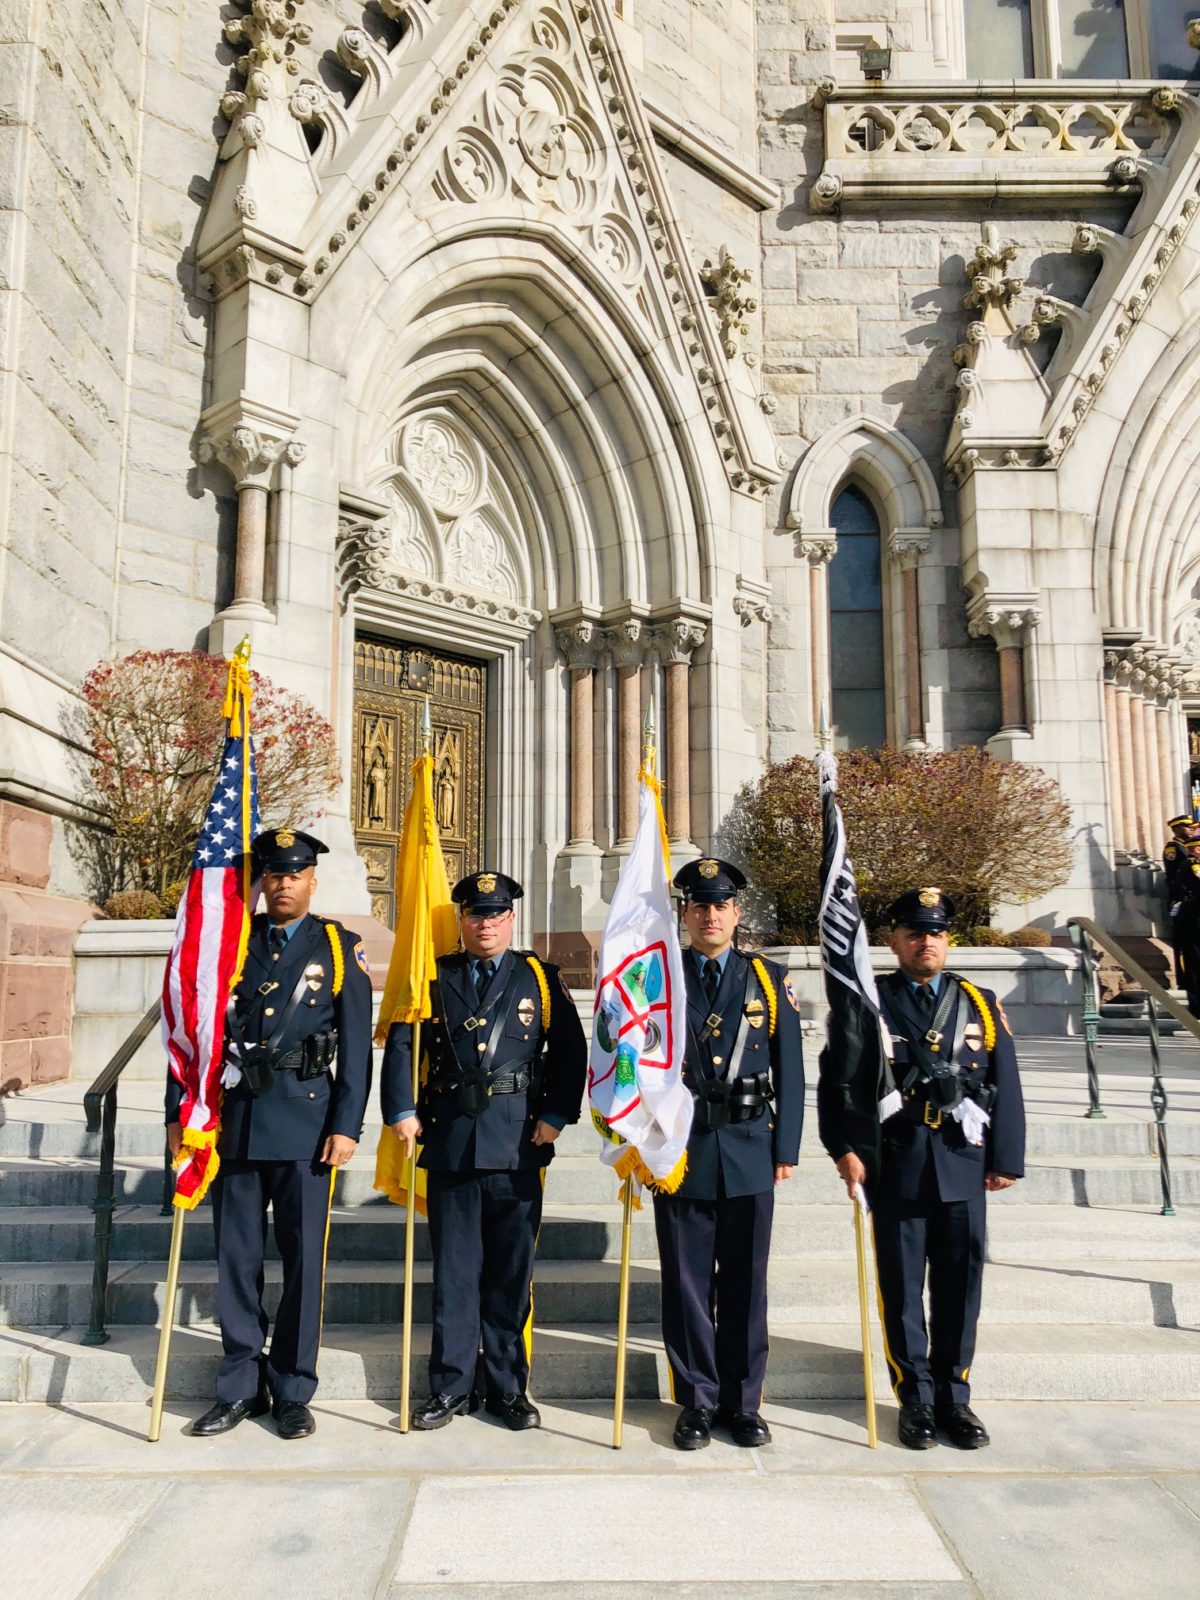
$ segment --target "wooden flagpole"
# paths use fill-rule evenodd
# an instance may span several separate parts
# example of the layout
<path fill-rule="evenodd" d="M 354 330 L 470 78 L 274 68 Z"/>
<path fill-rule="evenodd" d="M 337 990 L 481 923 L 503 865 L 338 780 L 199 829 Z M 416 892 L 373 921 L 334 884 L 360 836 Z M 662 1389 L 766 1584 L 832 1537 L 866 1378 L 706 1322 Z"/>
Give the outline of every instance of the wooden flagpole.
<path fill-rule="evenodd" d="M 410 1397 L 415 1245 L 416 1186 L 416 1141 L 407 1162 L 405 1245 L 399 1431 L 408 1432 L 410 1428 Z M 412 1080 L 412 1104 L 415 1109 L 419 1102 L 420 1072 L 421 1023 L 419 1019 L 413 1023 L 411 1062 Z M 422 753 L 430 754 L 432 738 L 429 696 L 425 696 L 421 727 Z"/>
<path fill-rule="evenodd" d="M 862 1355 L 862 1361 L 868 1441 L 870 1448 L 875 1449 L 878 1444 L 873 1374 L 873 1362 L 869 1313 L 864 1217 L 865 1205 L 860 1189 L 853 1201 Z"/>
<path fill-rule="evenodd" d="M 624 1180 L 622 1187 L 622 1225 L 617 1337 L 617 1350 L 613 1426 L 613 1449 L 621 1449 L 622 1443 L 627 1357 L 632 1216 L 634 1178 L 630 1176 Z M 643 727 L 642 767 L 653 775 L 655 759 L 655 720 L 653 695 L 647 705 Z"/>
<path fill-rule="evenodd" d="M 175 1315 L 182 1248 L 183 1228 L 186 1215 L 185 1208 L 175 1206 L 173 1223 L 153 1391 L 149 1429 L 147 1435 L 148 1442 L 158 1442 L 160 1438 L 171 1339 Z"/>

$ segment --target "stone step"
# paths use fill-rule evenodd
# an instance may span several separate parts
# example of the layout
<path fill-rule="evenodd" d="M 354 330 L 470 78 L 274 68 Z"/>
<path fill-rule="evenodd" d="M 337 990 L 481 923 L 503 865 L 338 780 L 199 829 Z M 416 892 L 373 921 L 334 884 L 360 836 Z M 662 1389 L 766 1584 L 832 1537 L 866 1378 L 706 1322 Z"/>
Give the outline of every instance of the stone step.
<path fill-rule="evenodd" d="M 1031 1159 L 1065 1154 L 1146 1155 L 1153 1153 L 1153 1118 L 1149 1097 L 1151 1080 L 1148 1060 L 1144 1083 L 1144 1117 L 1113 1110 L 1103 1119 L 1086 1118 L 1086 1085 L 1081 1062 L 1078 1087 L 1078 1115 L 1047 1115 L 1039 1111 L 1037 1100 L 1030 1094 L 1027 1103 L 1029 1118 L 1027 1150 Z M 59 1161 L 98 1160 L 100 1136 L 87 1133 L 82 1121 L 22 1121 L 12 1117 L 0 1125 L 0 1163 L 34 1160 Z M 162 1165 L 164 1150 L 161 1124 L 136 1115 L 117 1123 L 115 1147 L 117 1161 Z M 1172 1151 L 1200 1156 L 1200 1116 L 1168 1110 L 1168 1128 Z M 577 1155 L 598 1161 L 598 1139 L 589 1122 L 565 1128 L 558 1144 L 558 1159 Z M 810 1104 L 806 1117 L 801 1155 L 826 1160 L 818 1140 L 815 1108 Z M 353 1172 L 372 1167 L 380 1130 L 378 1125 L 367 1125 Z M 1168 1093 L 1177 1108 L 1194 1105 L 1192 1086 L 1168 1082 Z"/>
<path fill-rule="evenodd" d="M 1087 1155 L 1031 1158 L 1023 1181 L 1006 1195 L 1004 1204 L 1151 1205 L 1161 1200 L 1161 1186 L 1157 1156 Z M 89 1206 L 96 1194 L 96 1164 L 61 1160 L 22 1161 L 0 1160 L 0 1211 Z M 593 1154 L 556 1157 L 548 1176 L 547 1195 L 560 1205 L 599 1204 L 615 1200 L 619 1184 Z M 776 1189 L 776 1206 L 838 1203 L 843 1192 L 831 1162 L 823 1155 L 801 1159 L 793 1178 Z M 124 1161 L 114 1171 L 115 1198 L 120 1203 L 161 1206 L 164 1171 L 156 1161 Z M 348 1209 L 380 1203 L 370 1164 L 365 1161 L 340 1173 L 336 1190 L 339 1208 Z M 1200 1157 L 1175 1152 L 1171 1157 L 1172 1198 L 1176 1206 L 1200 1205 Z M 5 1248 L 0 1230 L 0 1260 Z"/>
<path fill-rule="evenodd" d="M 1166 1219 L 1153 1207 L 1018 1205 L 999 1195 L 989 1203 L 988 1257 L 1014 1264 L 1068 1261 L 1173 1261 L 1200 1258 L 1200 1214 L 1192 1208 Z M 0 1208 L 0 1261 L 91 1261 L 94 1219 L 85 1208 Z M 562 1205 L 553 1199 L 546 1203 L 538 1253 L 543 1261 L 593 1262 L 620 1259 L 621 1215 L 619 1205 Z M 772 1250 L 774 1259 L 814 1261 L 844 1258 L 852 1220 L 848 1202 L 839 1200 L 832 1204 L 779 1207 L 774 1220 Z M 383 1202 L 355 1208 L 334 1207 L 328 1255 L 331 1262 L 401 1261 L 404 1253 L 404 1213 L 400 1208 Z M 114 1211 L 111 1255 L 113 1262 L 166 1260 L 172 1223 L 155 1207 L 121 1206 Z M 213 1238 L 206 1207 L 185 1226 L 183 1250 L 185 1260 L 212 1260 Z M 632 1248 L 635 1257 L 652 1260 L 657 1254 L 652 1211 L 648 1205 L 633 1217 Z M 416 1259 L 429 1260 L 427 1225 L 418 1218 L 415 1245 Z M 276 1254 L 269 1235 L 268 1256 Z"/>
<path fill-rule="evenodd" d="M 973 1397 L 979 1400 L 1103 1400 L 1200 1399 L 1200 1332 L 1164 1327 L 1003 1325 L 984 1321 L 972 1377 Z M 105 1347 L 82 1346 L 80 1328 L 31 1329 L 7 1334 L 0 1349 L 0 1399 L 63 1405 L 147 1401 L 151 1391 L 158 1336 L 153 1328 L 118 1326 Z M 766 1393 L 771 1402 L 822 1400 L 852 1401 L 861 1395 L 861 1356 L 856 1322 L 774 1324 Z M 613 1394 L 616 1332 L 610 1325 L 559 1325 L 535 1333 L 531 1392 L 544 1399 L 605 1399 Z M 321 1400 L 396 1399 L 399 1373 L 399 1340 L 396 1328 L 327 1323 L 320 1361 Z M 173 1336 L 167 1398 L 185 1400 L 210 1397 L 221 1350 L 215 1331 L 183 1328 Z M 628 1399 L 665 1399 L 670 1395 L 666 1365 L 655 1324 L 631 1324 L 625 1393 Z M 416 1327 L 413 1397 L 423 1392 L 429 1332 Z M 876 1394 L 882 1399 L 888 1394 L 887 1366 L 877 1343 L 874 1366 Z"/>
<path fill-rule="evenodd" d="M 986 1280 L 987 1319 L 995 1323 L 1104 1324 L 1188 1326 L 1200 1323 L 1200 1261 L 1175 1262 L 1156 1270 L 1137 1262 L 1093 1264 L 1082 1260 L 1043 1267 L 990 1264 Z M 26 1327 L 86 1323 L 90 1316 L 92 1273 L 90 1261 L 0 1264 L 0 1325 Z M 850 1322 L 857 1314 L 857 1279 L 850 1239 L 841 1260 L 816 1261 L 772 1260 L 769 1283 L 772 1320 L 788 1322 Z M 605 1323 L 616 1319 L 619 1279 L 618 1262 L 539 1262 L 534 1282 L 537 1319 L 547 1325 Z M 397 1261 L 339 1261 L 328 1264 L 324 1313 L 328 1324 L 397 1325 L 402 1317 L 403 1267 Z M 105 1320 L 115 1325 L 158 1324 L 164 1302 L 165 1262 L 155 1260 L 112 1263 Z M 183 1327 L 213 1327 L 217 1316 L 215 1263 L 189 1260 L 182 1264 L 175 1321 Z M 631 1263 L 630 1316 L 635 1321 L 656 1322 L 660 1312 L 658 1260 L 649 1258 Z M 414 1317 L 424 1324 L 431 1315 L 431 1267 L 423 1261 L 414 1270 Z M 274 1261 L 266 1266 L 266 1305 L 274 1315 L 282 1273 Z"/>

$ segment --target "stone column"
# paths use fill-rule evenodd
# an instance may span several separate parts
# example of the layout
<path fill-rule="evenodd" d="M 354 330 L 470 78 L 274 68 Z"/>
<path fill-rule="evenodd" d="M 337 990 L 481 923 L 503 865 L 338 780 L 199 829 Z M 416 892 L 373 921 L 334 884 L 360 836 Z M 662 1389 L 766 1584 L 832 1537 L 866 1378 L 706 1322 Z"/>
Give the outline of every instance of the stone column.
<path fill-rule="evenodd" d="M 1110 843 L 1114 851 L 1124 851 L 1126 827 L 1121 783 L 1122 747 L 1118 724 L 1118 689 L 1111 674 L 1112 669 L 1106 654 L 1106 666 L 1108 670 L 1103 687 L 1108 757 L 1108 794 L 1112 821 Z"/>
<path fill-rule="evenodd" d="M 1129 713 L 1130 746 L 1133 781 L 1135 826 L 1134 825 L 1135 848 L 1144 855 L 1148 853 L 1150 803 L 1147 776 L 1147 758 L 1144 708 L 1140 690 L 1145 678 L 1144 668 L 1134 665 L 1131 672 L 1131 687 Z"/>
<path fill-rule="evenodd" d="M 1029 732 L 1028 701 L 1025 673 L 1025 648 L 1033 628 L 1037 625 L 1040 615 L 1030 596 L 996 597 L 991 599 L 985 591 L 968 605 L 968 632 L 975 637 L 991 636 L 995 642 L 999 659 L 1002 732 Z"/>
<path fill-rule="evenodd" d="M 693 651 L 704 641 L 706 625 L 691 618 L 680 616 L 656 627 L 654 638 L 664 669 L 665 686 L 666 766 L 659 772 L 664 782 L 666 819 L 669 838 L 672 843 L 685 844 L 690 843 L 690 664 Z"/>
<path fill-rule="evenodd" d="M 1115 656 L 1114 670 L 1115 676 L 1118 765 L 1123 821 L 1122 848 L 1129 853 L 1137 851 L 1137 803 L 1135 794 L 1130 676 L 1131 668 L 1128 658 L 1121 654 Z"/>
<path fill-rule="evenodd" d="M 567 660 L 570 679 L 570 809 L 568 850 L 594 849 L 594 743 L 593 726 L 595 670 L 599 643 L 599 630 L 590 619 L 582 619 L 556 630 L 556 642 Z"/>
<path fill-rule="evenodd" d="M 836 533 L 830 531 L 799 536 L 796 549 L 809 563 L 810 678 L 812 694 L 811 716 L 814 734 L 821 728 L 823 716 L 831 726 L 829 635 L 827 569 L 837 547 Z"/>
<path fill-rule="evenodd" d="M 1175 661 L 1168 660 L 1160 663 L 1160 690 L 1156 708 L 1161 800 L 1164 810 L 1163 820 L 1190 808 L 1190 795 L 1182 796 L 1182 776 L 1177 763 L 1175 732 L 1179 716 L 1179 694 L 1186 675 L 1184 669 Z"/>
<path fill-rule="evenodd" d="M 629 844 L 636 830 L 638 799 L 637 775 L 641 756 L 641 666 L 645 651 L 644 626 L 639 619 L 631 617 L 606 632 L 605 641 L 612 655 L 617 675 L 617 844 Z"/>
<path fill-rule="evenodd" d="M 1157 674 L 1149 675 L 1143 689 L 1142 709 L 1143 713 L 1148 805 L 1147 851 L 1151 854 L 1157 853 L 1160 837 L 1163 833 L 1166 816 L 1161 784 L 1161 763 L 1158 739 L 1158 718 L 1157 701 L 1160 684 Z"/>
<path fill-rule="evenodd" d="M 918 568 L 921 557 L 929 551 L 930 539 L 923 533 L 896 529 L 887 541 L 890 559 L 900 568 L 902 588 L 903 655 L 905 671 L 905 689 L 903 710 L 904 744 L 906 748 L 922 747 L 925 742 L 922 708 L 921 653 L 919 606 Z"/>
<path fill-rule="evenodd" d="M 242 398 L 203 415 L 204 434 L 196 451 L 202 464 L 217 460 L 231 473 L 238 495 L 238 517 L 233 600 L 223 616 L 271 620 L 271 614 L 266 605 L 265 580 L 267 541 L 268 495 L 278 484 L 281 465 L 296 467 L 304 458 L 306 446 L 292 437 L 300 419 Z"/>

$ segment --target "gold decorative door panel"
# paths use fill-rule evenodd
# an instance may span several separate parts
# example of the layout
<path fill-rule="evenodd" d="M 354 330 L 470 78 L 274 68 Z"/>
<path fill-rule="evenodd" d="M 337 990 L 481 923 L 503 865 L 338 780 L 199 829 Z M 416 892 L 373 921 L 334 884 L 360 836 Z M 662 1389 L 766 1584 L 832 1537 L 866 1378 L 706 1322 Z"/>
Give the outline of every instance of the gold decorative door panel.
<path fill-rule="evenodd" d="M 404 810 L 408 800 L 411 767 L 420 749 L 423 706 L 428 694 L 432 729 L 434 803 L 450 883 L 482 865 L 486 691 L 486 664 L 436 653 L 424 648 L 359 636 L 354 646 L 354 734 L 353 803 L 357 846 L 366 865 L 374 917 L 389 927 L 395 926 L 397 857 Z"/>

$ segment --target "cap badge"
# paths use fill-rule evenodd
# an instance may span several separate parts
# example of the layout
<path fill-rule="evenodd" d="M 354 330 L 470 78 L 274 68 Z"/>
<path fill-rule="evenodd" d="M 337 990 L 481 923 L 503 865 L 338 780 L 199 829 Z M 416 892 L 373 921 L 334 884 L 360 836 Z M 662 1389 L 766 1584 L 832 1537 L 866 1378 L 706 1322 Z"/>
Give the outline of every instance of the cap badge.
<path fill-rule="evenodd" d="M 698 862 L 698 871 L 701 877 L 707 879 L 711 879 L 716 877 L 719 871 L 719 866 L 717 860 L 707 859 L 703 859 Z"/>
<path fill-rule="evenodd" d="M 294 831 L 288 828 L 276 830 L 275 840 L 278 846 L 284 849 L 289 849 L 294 846 L 296 837 Z"/>
<path fill-rule="evenodd" d="M 929 909 L 937 907 L 941 900 L 941 891 L 936 888 L 925 888 L 919 891 L 918 899 L 922 907 Z"/>
<path fill-rule="evenodd" d="M 481 873 L 476 876 L 476 889 L 483 894 L 490 894 L 495 891 L 497 879 L 494 873 Z"/>

